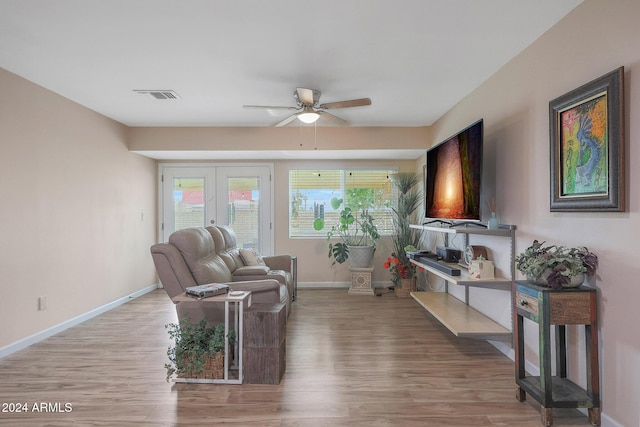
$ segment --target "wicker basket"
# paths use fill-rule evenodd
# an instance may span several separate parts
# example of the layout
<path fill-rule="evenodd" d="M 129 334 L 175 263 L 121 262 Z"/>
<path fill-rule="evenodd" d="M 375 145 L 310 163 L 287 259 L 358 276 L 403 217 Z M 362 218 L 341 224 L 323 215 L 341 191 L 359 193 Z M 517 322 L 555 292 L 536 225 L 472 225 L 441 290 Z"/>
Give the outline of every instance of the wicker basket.
<path fill-rule="evenodd" d="M 396 286 L 394 290 L 395 296 L 398 298 L 410 298 L 410 292 L 416 291 L 416 279 L 415 278 L 411 279 L 401 279 L 402 285 L 400 288 Z"/>
<path fill-rule="evenodd" d="M 203 371 L 197 374 L 190 372 L 186 372 L 178 377 L 185 378 L 208 379 L 220 379 L 224 378 L 224 352 L 217 352 L 213 356 L 205 355 L 205 363 Z"/>

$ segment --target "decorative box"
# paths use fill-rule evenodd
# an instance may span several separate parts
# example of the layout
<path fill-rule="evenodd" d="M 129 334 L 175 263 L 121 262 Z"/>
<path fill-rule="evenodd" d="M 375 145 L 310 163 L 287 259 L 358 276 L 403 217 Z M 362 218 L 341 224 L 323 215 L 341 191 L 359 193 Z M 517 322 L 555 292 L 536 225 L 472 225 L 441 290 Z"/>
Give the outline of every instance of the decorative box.
<path fill-rule="evenodd" d="M 471 260 L 468 268 L 469 278 L 474 279 L 494 279 L 494 265 L 493 261 L 484 260 L 480 260 Z"/>

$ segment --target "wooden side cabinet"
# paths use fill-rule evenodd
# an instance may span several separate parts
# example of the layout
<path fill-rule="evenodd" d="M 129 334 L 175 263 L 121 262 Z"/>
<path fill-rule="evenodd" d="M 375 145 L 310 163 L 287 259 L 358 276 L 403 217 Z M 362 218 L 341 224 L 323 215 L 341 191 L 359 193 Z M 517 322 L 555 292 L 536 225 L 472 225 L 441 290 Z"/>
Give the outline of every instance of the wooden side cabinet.
<path fill-rule="evenodd" d="M 589 422 L 594 425 L 600 425 L 600 416 L 597 305 L 597 296 L 596 289 L 583 286 L 558 290 L 542 287 L 523 281 L 513 282 L 514 331 L 513 336 L 514 341 L 516 380 L 517 385 L 516 398 L 523 402 L 528 394 L 541 404 L 541 421 L 544 426 L 553 426 L 553 408 L 588 408 Z M 566 325 L 584 325 L 585 331 L 586 350 L 587 390 L 583 389 L 567 378 L 567 360 Z M 540 376 L 527 376 L 525 371 L 523 318 L 527 318 L 539 324 L 539 336 Z M 551 352 L 551 345 L 555 345 L 555 375 L 552 375 Z M 555 326 L 555 343 L 551 342 L 550 327 Z"/>

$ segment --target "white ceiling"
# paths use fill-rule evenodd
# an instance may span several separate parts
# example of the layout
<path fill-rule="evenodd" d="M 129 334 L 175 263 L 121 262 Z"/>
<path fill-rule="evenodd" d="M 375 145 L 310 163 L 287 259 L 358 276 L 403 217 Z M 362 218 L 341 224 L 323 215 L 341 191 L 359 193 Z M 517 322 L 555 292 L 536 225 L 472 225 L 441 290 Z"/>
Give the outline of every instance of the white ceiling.
<path fill-rule="evenodd" d="M 291 114 L 287 111 L 253 110 L 241 108 L 245 104 L 294 106 L 295 87 L 320 89 L 322 103 L 369 96 L 373 105 L 332 111 L 353 126 L 429 126 L 579 4 L 583 0 L 328 0 L 316 1 L 294 0 L 114 0 L 102 1 L 72 0 L 0 0 L 0 66 L 78 103 L 129 126 L 270 126 Z M 132 92 L 137 89 L 174 90 L 181 98 L 177 100 L 154 100 Z"/>

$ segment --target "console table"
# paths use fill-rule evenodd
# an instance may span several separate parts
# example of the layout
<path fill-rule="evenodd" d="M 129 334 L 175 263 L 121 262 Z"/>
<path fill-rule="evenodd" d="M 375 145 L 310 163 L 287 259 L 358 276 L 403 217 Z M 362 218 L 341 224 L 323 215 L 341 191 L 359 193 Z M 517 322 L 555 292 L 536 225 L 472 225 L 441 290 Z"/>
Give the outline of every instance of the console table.
<path fill-rule="evenodd" d="M 566 288 L 558 290 L 538 286 L 525 281 L 513 282 L 514 332 L 514 340 L 516 379 L 517 386 L 516 397 L 519 401 L 525 401 L 527 393 L 542 405 L 541 412 L 541 421 L 546 427 L 553 424 L 553 408 L 588 408 L 589 421 L 594 425 L 600 425 L 599 372 L 598 350 L 597 295 L 596 289 L 583 286 L 576 288 Z M 567 379 L 567 360 L 566 325 L 585 325 L 587 385 L 586 390 Z M 525 371 L 523 318 L 528 318 L 539 325 L 539 338 L 540 376 L 527 376 Z M 550 326 L 555 325 L 556 376 L 552 376 Z"/>

